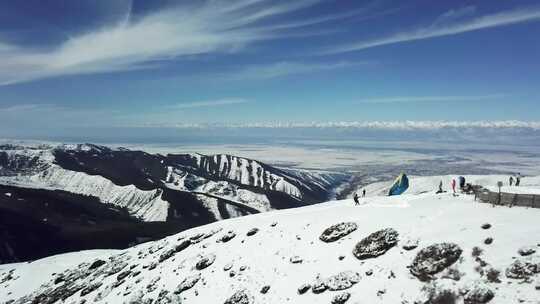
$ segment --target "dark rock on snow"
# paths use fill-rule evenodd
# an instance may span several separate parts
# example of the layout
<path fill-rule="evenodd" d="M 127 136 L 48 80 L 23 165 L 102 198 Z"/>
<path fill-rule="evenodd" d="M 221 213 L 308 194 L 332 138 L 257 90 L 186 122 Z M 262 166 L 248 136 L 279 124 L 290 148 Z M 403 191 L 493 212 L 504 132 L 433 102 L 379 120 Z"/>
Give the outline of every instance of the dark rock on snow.
<path fill-rule="evenodd" d="M 235 237 L 236 235 L 237 234 L 233 231 L 228 231 L 228 232 L 222 235 L 218 240 L 218 242 L 222 242 L 225 243 L 229 241 Z"/>
<path fill-rule="evenodd" d="M 527 247 L 523 247 L 518 250 L 518 253 L 522 256 L 526 256 L 534 254 L 536 251 L 537 250 L 533 247 L 531 246 Z"/>
<path fill-rule="evenodd" d="M 101 282 L 95 282 L 97 283 L 92 283 L 88 285 L 88 286 L 83 289 L 82 289 L 80 294 L 81 296 L 85 296 L 102 286 L 103 283 Z"/>
<path fill-rule="evenodd" d="M 226 263 L 228 264 L 224 265 L 223 270 L 226 271 L 230 270 L 233 266 L 233 264 L 231 263 Z"/>
<path fill-rule="evenodd" d="M 270 289 L 270 285 L 266 285 L 262 287 L 260 291 L 261 294 L 266 294 Z"/>
<path fill-rule="evenodd" d="M 344 271 L 330 277 L 325 280 L 324 283 L 328 288 L 329 290 L 334 291 L 342 290 L 347 289 L 351 287 L 360 281 L 360 276 L 357 272 L 349 271 Z"/>
<path fill-rule="evenodd" d="M 370 258 L 374 258 L 384 254 L 390 249 L 396 245 L 398 241 L 398 232 L 391 228 L 387 228 L 373 233 L 360 241 L 355 247 L 353 251 L 354 256 L 361 260 Z"/>
<path fill-rule="evenodd" d="M 487 223 L 484 224 L 480 227 L 483 229 L 487 229 L 491 228 L 491 224 Z"/>
<path fill-rule="evenodd" d="M 519 260 L 515 260 L 505 271 L 506 277 L 513 279 L 526 279 L 536 274 L 540 273 L 540 263 L 534 263 L 530 261 Z"/>
<path fill-rule="evenodd" d="M 344 292 L 346 293 L 341 293 L 334 296 L 331 302 L 331 304 L 343 304 L 348 301 L 351 295 L 349 294 L 351 293 Z"/>
<path fill-rule="evenodd" d="M 324 242 L 334 242 L 351 233 L 357 229 L 357 224 L 353 222 L 343 222 L 331 226 L 323 231 L 324 232 L 320 235 L 319 239 Z"/>
<path fill-rule="evenodd" d="M 489 245 L 493 243 L 493 238 L 489 237 L 484 240 L 484 244 Z"/>
<path fill-rule="evenodd" d="M 245 290 L 240 290 L 236 292 L 231 296 L 231 297 L 224 302 L 224 304 L 250 304 L 254 303 L 253 297 Z"/>
<path fill-rule="evenodd" d="M 200 273 L 197 273 L 197 274 L 186 277 L 178 286 L 175 291 L 175 293 L 179 294 L 186 290 L 188 290 L 195 286 L 195 284 L 199 281 L 201 277 Z"/>
<path fill-rule="evenodd" d="M 352 286 L 360 281 L 360 274 L 356 272 L 352 271 L 345 271 L 329 277 L 325 279 L 319 279 L 318 277 L 311 287 L 313 293 L 318 294 L 323 292 L 327 290 L 334 291 L 338 291 L 347 289 L 352 287 Z"/>
<path fill-rule="evenodd" d="M 89 266 L 89 268 L 90 270 L 95 269 L 107 263 L 105 262 L 107 261 L 104 261 L 99 259 L 95 261 Z"/>
<path fill-rule="evenodd" d="M 213 254 L 208 254 L 208 255 L 201 257 L 201 259 L 197 262 L 195 266 L 197 270 L 202 270 L 208 267 L 214 263 L 216 256 Z"/>
<path fill-rule="evenodd" d="M 117 281 L 121 281 L 122 280 L 131 274 L 131 271 L 129 270 L 125 270 L 127 271 L 124 271 L 117 275 Z"/>
<path fill-rule="evenodd" d="M 316 294 L 322 293 L 328 289 L 328 287 L 323 280 L 317 279 L 319 280 L 316 280 L 312 287 L 312 292 Z"/>
<path fill-rule="evenodd" d="M 417 239 L 407 239 L 403 245 L 402 246 L 403 249 L 409 251 L 417 248 L 419 243 L 419 240 Z"/>
<path fill-rule="evenodd" d="M 258 228 L 253 228 L 249 230 L 246 234 L 248 236 L 252 236 L 256 234 L 259 230 Z"/>
<path fill-rule="evenodd" d="M 165 251 L 165 252 L 160 255 L 159 260 L 160 263 L 170 258 L 177 253 L 185 249 L 191 245 L 193 243 L 189 240 L 183 240 L 177 245 Z"/>
<path fill-rule="evenodd" d="M 458 297 L 457 293 L 450 289 L 442 287 L 440 287 L 435 284 L 429 284 L 421 288 L 424 294 L 421 300 L 413 302 L 415 303 L 430 304 L 458 304 Z"/>
<path fill-rule="evenodd" d="M 303 259 L 301 257 L 297 256 L 294 256 L 290 258 L 290 262 L 294 264 L 298 264 L 303 262 Z"/>
<path fill-rule="evenodd" d="M 299 295 L 306 293 L 311 287 L 311 285 L 309 284 L 304 284 L 300 286 L 297 291 Z"/>
<path fill-rule="evenodd" d="M 169 291 L 165 290 L 161 290 L 154 304 L 181 304 L 182 302 L 181 296 L 176 294 L 169 293 Z"/>
<path fill-rule="evenodd" d="M 429 280 L 431 276 L 443 270 L 456 262 L 462 254 L 462 249 L 457 244 L 451 243 L 438 243 L 424 248 L 418 252 L 410 267 L 410 272 L 415 276 L 421 280 Z"/>
<path fill-rule="evenodd" d="M 483 286 L 476 286 L 467 292 L 464 298 L 464 303 L 467 304 L 483 304 L 488 302 L 493 299 L 494 295 L 494 292 L 488 288 Z"/>

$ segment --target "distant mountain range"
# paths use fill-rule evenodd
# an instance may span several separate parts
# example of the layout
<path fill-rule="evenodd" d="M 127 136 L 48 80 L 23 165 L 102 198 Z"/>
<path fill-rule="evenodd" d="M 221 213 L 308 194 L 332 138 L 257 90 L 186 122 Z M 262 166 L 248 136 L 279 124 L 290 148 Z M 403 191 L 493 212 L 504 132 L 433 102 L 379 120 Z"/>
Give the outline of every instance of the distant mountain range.
<path fill-rule="evenodd" d="M 32 259 L 66 251 L 95 248 L 123 248 L 142 241 L 155 239 L 193 227 L 224 219 L 273 210 L 305 206 L 327 200 L 332 194 L 333 189 L 348 177 L 342 174 L 301 171 L 278 168 L 250 159 L 229 155 L 175 154 L 161 155 L 119 148 L 115 149 L 91 144 L 53 146 L 41 145 L 32 147 L 13 145 L 0 145 L 0 226 L 0 259 L 2 263 Z"/>

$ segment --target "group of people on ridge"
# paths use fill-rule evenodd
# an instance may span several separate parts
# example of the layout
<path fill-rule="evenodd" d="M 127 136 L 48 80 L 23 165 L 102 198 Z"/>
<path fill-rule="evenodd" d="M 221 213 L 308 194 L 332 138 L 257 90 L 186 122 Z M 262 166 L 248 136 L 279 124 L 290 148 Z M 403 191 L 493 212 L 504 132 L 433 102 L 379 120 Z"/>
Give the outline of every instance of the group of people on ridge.
<path fill-rule="evenodd" d="M 465 177 L 461 176 L 459 178 L 459 186 L 461 190 L 467 193 L 471 191 L 475 193 L 475 201 L 476 199 L 476 193 L 473 185 L 469 183 L 465 184 Z M 509 186 L 519 186 L 522 178 L 522 175 L 518 172 L 517 175 L 509 177 Z M 456 195 L 456 188 L 458 184 L 457 180 L 453 178 L 450 183 L 451 188 L 454 195 Z M 360 205 L 359 199 L 360 197 L 357 192 L 355 192 L 353 198 L 355 205 Z M 437 194 L 445 192 L 443 189 L 443 182 L 441 179 L 438 189 Z M 364 188 L 362 191 L 362 197 L 366 197 L 366 191 Z"/>
<path fill-rule="evenodd" d="M 451 181 L 450 185 L 454 194 L 456 193 L 457 182 L 455 178 L 454 177 Z M 465 178 L 461 176 L 459 178 L 460 182 L 459 183 L 460 189 L 463 189 L 465 186 Z M 441 180 L 439 184 L 439 187 L 437 192 L 436 192 L 437 194 L 445 192 L 443 189 L 443 181 Z"/>
<path fill-rule="evenodd" d="M 512 186 L 514 185 L 514 180 L 515 182 L 515 186 L 519 186 L 521 181 L 521 175 L 520 173 L 516 173 L 518 174 L 514 177 L 515 176 L 510 176 L 509 179 L 509 185 Z"/>

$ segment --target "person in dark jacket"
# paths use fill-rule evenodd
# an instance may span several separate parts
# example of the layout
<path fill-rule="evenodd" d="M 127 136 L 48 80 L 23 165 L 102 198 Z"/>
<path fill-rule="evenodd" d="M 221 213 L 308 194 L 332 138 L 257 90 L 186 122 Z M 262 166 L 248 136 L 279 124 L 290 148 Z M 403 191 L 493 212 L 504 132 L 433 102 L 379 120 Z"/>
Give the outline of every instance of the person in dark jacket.
<path fill-rule="evenodd" d="M 513 186 L 514 179 L 513 176 L 510 176 L 509 179 L 509 185 L 512 186 Z"/>
<path fill-rule="evenodd" d="M 366 195 L 366 191 L 364 188 L 362 192 L 362 197 L 365 197 Z"/>
<path fill-rule="evenodd" d="M 516 179 L 515 186 L 519 186 L 520 184 L 521 179 L 521 175 L 519 172 L 516 177 Z"/>
<path fill-rule="evenodd" d="M 437 192 L 435 193 L 438 194 L 443 193 L 443 181 L 441 180 L 439 184 L 439 188 Z"/>
<path fill-rule="evenodd" d="M 353 195 L 353 199 L 355 203 L 355 205 L 359 205 L 359 197 L 357 193 L 355 191 L 354 197 Z"/>

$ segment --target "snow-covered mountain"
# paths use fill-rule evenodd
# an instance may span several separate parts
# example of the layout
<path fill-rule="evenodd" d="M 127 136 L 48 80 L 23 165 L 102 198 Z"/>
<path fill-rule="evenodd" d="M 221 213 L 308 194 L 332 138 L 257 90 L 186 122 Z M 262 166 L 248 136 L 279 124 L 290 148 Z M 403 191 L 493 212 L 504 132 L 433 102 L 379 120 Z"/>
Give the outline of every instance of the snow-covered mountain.
<path fill-rule="evenodd" d="M 191 229 L 158 241 L 141 244 L 125 250 L 86 251 L 55 256 L 33 262 L 0 266 L 0 298 L 9 303 L 240 303 L 465 303 L 539 303 L 540 275 L 540 209 L 497 207 L 474 201 L 473 197 L 465 195 L 435 194 L 431 192 L 390 197 L 372 196 L 361 199 L 359 207 L 350 200 L 335 201 L 294 209 L 275 211 L 222 221 Z M 412 178 L 411 185 L 423 183 Z M 490 182 L 491 177 L 477 177 Z"/>
<path fill-rule="evenodd" d="M 310 205 L 329 199 L 335 186 L 342 182 L 346 176 L 335 173 L 314 172 L 306 173 L 276 168 L 254 160 L 228 155 L 174 154 L 163 155 L 153 154 L 121 148 L 115 149 L 89 144 L 42 146 L 31 147 L 10 145 L 0 145 L 0 186 L 9 187 L 5 192 L 17 190 L 17 198 L 4 196 L 0 206 L 13 206 L 19 200 L 36 201 L 36 197 L 28 198 L 28 189 L 38 189 L 49 192 L 60 191 L 77 195 L 89 196 L 110 207 L 125 210 L 132 219 L 139 221 L 172 223 L 177 228 L 174 232 L 223 219 L 273 210 Z M 70 196 L 69 201 L 78 200 L 77 196 Z M 36 215 L 38 221 L 47 220 Z M 26 212 L 19 208 L 13 212 Z M 3 249 L 0 244 L 0 258 Z"/>

